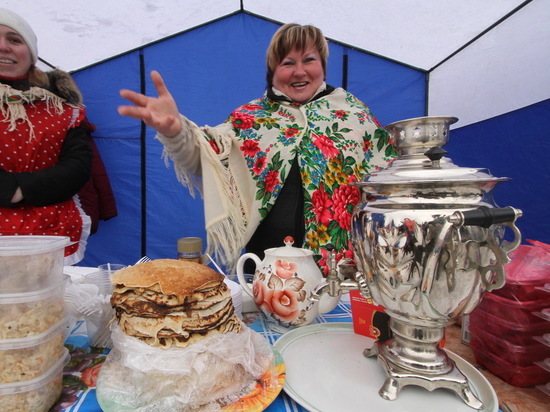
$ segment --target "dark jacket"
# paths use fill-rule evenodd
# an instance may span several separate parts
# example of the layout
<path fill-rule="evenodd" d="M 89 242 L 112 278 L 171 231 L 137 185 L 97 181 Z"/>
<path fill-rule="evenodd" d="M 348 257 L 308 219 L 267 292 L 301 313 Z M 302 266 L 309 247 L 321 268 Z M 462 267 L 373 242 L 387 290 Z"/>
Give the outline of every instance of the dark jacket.
<path fill-rule="evenodd" d="M 78 193 L 80 200 L 82 209 L 91 219 L 91 230 L 90 234 L 96 233 L 100 220 L 105 221 L 118 215 L 115 198 L 113 193 L 108 175 L 103 161 L 91 134 L 95 131 L 95 126 L 86 119 L 82 124 L 88 133 L 88 141 L 92 149 L 93 153 L 91 177 Z"/>
<path fill-rule="evenodd" d="M 10 204 L 17 187 L 21 187 L 24 199 L 20 204 L 36 206 L 44 206 L 62 202 L 67 200 L 74 196 L 90 178 L 92 155 L 92 150 L 89 144 L 86 130 L 80 125 L 69 130 L 63 142 L 58 163 L 54 166 L 31 172 L 10 172 L 0 168 L 0 207 L 14 207 L 18 205 Z M 45 83 L 37 85 L 27 80 L 12 81 L 0 78 L 0 82 L 7 84 L 20 90 L 25 90 L 32 86 L 42 87 L 65 99 L 70 104 L 82 104 L 82 98 L 77 86 L 68 74 L 59 70 L 54 70 L 45 74 Z"/>

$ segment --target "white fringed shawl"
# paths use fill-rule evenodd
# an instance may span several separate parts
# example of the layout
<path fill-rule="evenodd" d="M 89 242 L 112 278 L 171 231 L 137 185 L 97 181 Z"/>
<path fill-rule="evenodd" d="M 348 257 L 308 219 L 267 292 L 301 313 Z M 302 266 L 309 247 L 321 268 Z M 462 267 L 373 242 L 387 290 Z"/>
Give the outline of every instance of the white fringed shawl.
<path fill-rule="evenodd" d="M 44 101 L 46 104 L 46 109 L 50 114 L 53 109 L 56 114 L 60 114 L 64 111 L 63 104 L 65 100 L 51 92 L 39 87 L 32 87 L 26 91 L 21 91 L 13 88 L 5 84 L 0 84 L 0 88 L 1 114 L 4 122 L 9 123 L 8 131 L 13 132 L 16 128 L 18 122 L 24 122 L 28 125 L 30 132 L 29 140 L 34 138 L 34 128 L 27 116 L 27 112 L 24 106 L 26 104 L 32 104 L 37 101 Z"/>
<path fill-rule="evenodd" d="M 156 137 L 165 145 L 164 160 L 172 159 L 179 180 L 194 197 L 196 189 L 204 197 L 207 238 L 207 253 L 216 255 L 218 260 L 232 273 L 243 248 L 254 233 L 265 214 L 269 211 L 282 187 L 294 159 L 298 154 L 305 189 L 310 200 L 321 192 L 331 197 L 333 191 L 343 183 L 361 179 L 371 168 L 385 167 L 390 159 L 385 153 L 387 142 L 375 142 L 375 136 L 387 136 L 365 105 L 343 89 L 336 89 L 330 94 L 303 105 L 286 102 L 274 102 L 266 97 L 254 101 L 235 110 L 227 122 L 215 127 L 206 126 L 201 128 L 182 116 L 183 128 L 179 135 L 170 138 L 160 135 Z M 326 225 L 316 222 L 311 203 L 306 205 L 306 224 L 309 219 L 309 244 L 303 245 L 319 253 L 319 246 L 329 241 Z M 347 243 L 346 228 L 338 226 L 340 243 Z M 345 165 L 338 163 L 334 172 L 334 156 L 345 160 Z M 333 181 L 327 185 L 327 177 Z"/>

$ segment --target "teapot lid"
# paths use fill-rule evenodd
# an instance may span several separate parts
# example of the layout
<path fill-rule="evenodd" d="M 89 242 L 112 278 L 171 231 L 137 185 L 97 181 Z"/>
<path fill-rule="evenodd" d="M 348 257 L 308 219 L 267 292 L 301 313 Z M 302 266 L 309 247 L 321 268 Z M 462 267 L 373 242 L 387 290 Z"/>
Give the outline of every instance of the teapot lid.
<path fill-rule="evenodd" d="M 268 255 L 276 256 L 293 257 L 303 257 L 312 256 L 313 252 L 309 250 L 296 247 L 293 247 L 294 239 L 292 236 L 286 236 L 283 241 L 286 246 L 275 248 L 266 249 L 265 254 Z"/>

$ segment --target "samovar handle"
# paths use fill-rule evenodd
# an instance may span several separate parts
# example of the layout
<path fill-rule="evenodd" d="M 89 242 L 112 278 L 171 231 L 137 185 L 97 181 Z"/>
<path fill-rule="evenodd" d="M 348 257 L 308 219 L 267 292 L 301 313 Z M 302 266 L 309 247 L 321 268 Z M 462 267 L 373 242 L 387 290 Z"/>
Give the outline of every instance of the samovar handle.
<path fill-rule="evenodd" d="M 509 253 L 517 248 L 521 242 L 521 234 L 515 224 L 516 219 L 524 215 L 522 211 L 513 207 L 495 208 L 490 208 L 486 206 L 482 206 L 476 209 L 462 212 L 458 210 L 448 217 L 448 221 L 458 227 L 463 226 L 478 226 L 488 228 L 495 224 L 500 224 L 509 227 L 512 231 L 515 238 L 511 241 L 503 241 L 501 247 L 504 251 L 507 258 Z M 509 263 L 509 259 L 508 261 L 503 263 Z"/>
<path fill-rule="evenodd" d="M 514 222 L 524 214 L 521 210 L 510 207 L 498 208 L 490 208 L 486 206 L 482 206 L 478 208 L 464 212 L 458 211 L 455 212 L 447 219 L 456 226 L 478 226 L 487 228 L 494 224 L 500 224 Z"/>
<path fill-rule="evenodd" d="M 462 212 L 458 210 L 448 217 L 448 221 L 457 227 L 464 226 L 478 226 L 488 228 L 496 224 L 509 227 L 515 236 L 512 241 L 503 240 L 499 246 L 492 238 L 488 239 L 488 246 L 492 251 L 497 260 L 495 264 L 479 268 L 487 291 L 498 289 L 505 285 L 505 275 L 503 265 L 510 262 L 509 253 L 517 248 L 521 242 L 521 234 L 514 222 L 523 215 L 523 211 L 511 207 L 497 208 L 491 208 L 483 206 L 476 209 Z M 489 273 L 496 273 L 490 280 L 487 274 Z"/>

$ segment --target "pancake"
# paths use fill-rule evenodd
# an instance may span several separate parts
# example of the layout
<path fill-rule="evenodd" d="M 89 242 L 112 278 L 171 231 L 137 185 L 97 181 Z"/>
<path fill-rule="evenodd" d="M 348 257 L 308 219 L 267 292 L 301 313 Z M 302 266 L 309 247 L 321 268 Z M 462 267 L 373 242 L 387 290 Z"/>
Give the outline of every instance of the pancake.
<path fill-rule="evenodd" d="M 102 367 L 97 383 L 97 398 L 114 402 L 125 410 L 187 411 L 220 410 L 222 406 L 229 405 L 251 392 L 264 374 L 271 374 L 271 368 L 274 364 L 274 354 L 268 342 L 260 335 L 249 328 L 235 315 L 230 290 L 224 282 L 224 276 L 199 263 L 166 259 L 159 259 L 122 269 L 113 274 L 114 291 L 110 300 L 116 312 L 116 323 L 111 328 L 113 347 Z"/>
<path fill-rule="evenodd" d="M 115 287 L 110 301 L 115 310 L 117 321 L 123 332 L 151 345 L 163 348 L 184 347 L 209 335 L 218 333 L 239 332 L 242 324 L 235 314 L 229 289 L 225 283 L 223 275 L 204 265 L 188 261 L 169 259 L 158 259 L 119 270 L 110 278 Z"/>

